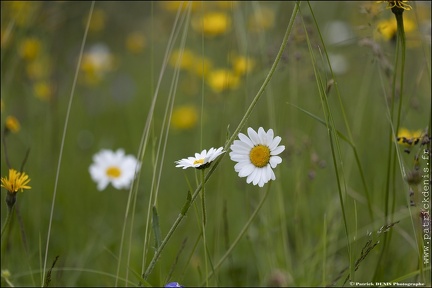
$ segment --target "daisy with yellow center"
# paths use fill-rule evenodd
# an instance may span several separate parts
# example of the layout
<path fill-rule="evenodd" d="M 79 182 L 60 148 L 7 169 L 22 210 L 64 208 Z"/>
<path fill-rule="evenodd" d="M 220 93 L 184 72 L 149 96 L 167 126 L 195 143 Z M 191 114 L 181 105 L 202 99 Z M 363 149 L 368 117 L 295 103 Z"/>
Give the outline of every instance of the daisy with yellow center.
<path fill-rule="evenodd" d="M 234 166 L 235 171 L 238 172 L 239 177 L 247 177 L 246 182 L 263 187 L 268 181 L 277 179 L 272 169 L 282 162 L 282 157 L 276 156 L 285 150 L 285 145 L 278 146 L 281 140 L 279 136 L 274 137 L 274 133 L 272 129 L 269 129 L 266 133 L 262 127 L 260 127 L 257 132 L 249 127 L 247 131 L 249 137 L 241 133 L 238 135 L 240 140 L 235 140 L 231 146 L 230 159 L 238 163 Z"/>
<path fill-rule="evenodd" d="M 89 168 L 89 171 L 92 179 L 97 183 L 97 189 L 100 191 L 104 190 L 110 182 L 116 189 L 128 189 L 135 177 L 135 173 L 140 169 L 140 163 L 133 155 L 125 155 L 124 149 L 119 149 L 115 152 L 107 149 L 103 149 L 92 157 L 94 162 Z"/>
<path fill-rule="evenodd" d="M 200 153 L 195 153 L 195 157 L 191 157 L 185 158 L 174 162 L 177 164 L 176 167 L 180 167 L 184 169 L 192 167 L 192 168 L 203 169 L 207 168 L 210 164 L 213 161 L 225 151 L 223 151 L 223 147 L 216 149 L 212 147 L 213 148 L 210 148 L 208 152 L 204 150 Z"/>
<path fill-rule="evenodd" d="M 8 192 L 13 193 L 19 192 L 17 191 L 20 190 L 23 192 L 23 189 L 31 189 L 31 187 L 27 185 L 30 181 L 31 180 L 27 174 L 23 172 L 17 172 L 17 171 L 13 169 L 9 169 L 9 176 L 7 177 L 1 178 L 1 187 L 5 188 Z"/>

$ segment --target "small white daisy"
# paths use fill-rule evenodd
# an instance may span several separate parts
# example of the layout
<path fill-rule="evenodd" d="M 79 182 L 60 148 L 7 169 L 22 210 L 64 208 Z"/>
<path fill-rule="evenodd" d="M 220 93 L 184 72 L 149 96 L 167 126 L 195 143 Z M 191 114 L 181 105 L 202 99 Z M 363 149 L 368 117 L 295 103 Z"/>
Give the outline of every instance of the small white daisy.
<path fill-rule="evenodd" d="M 285 150 L 285 145 L 278 146 L 281 140 L 281 136 L 274 137 L 274 133 L 272 129 L 269 129 L 266 133 L 262 127 L 258 128 L 258 133 L 249 127 L 247 130 L 249 137 L 241 133 L 238 136 L 240 140 L 235 140 L 231 146 L 232 152 L 229 153 L 231 160 L 238 162 L 234 167 L 239 177 L 247 177 L 246 183 L 252 183 L 261 187 L 270 180 L 275 180 L 275 175 L 272 169 L 282 162 L 281 157 L 276 156 Z"/>
<path fill-rule="evenodd" d="M 116 189 L 128 189 L 135 176 L 135 170 L 140 170 L 140 163 L 133 155 L 125 155 L 124 149 L 119 149 L 115 152 L 107 149 L 103 149 L 93 156 L 94 163 L 90 165 L 89 170 L 91 177 L 97 184 L 98 191 L 104 190 L 110 182 Z"/>
<path fill-rule="evenodd" d="M 199 169 L 203 169 L 208 167 L 212 161 L 213 161 L 225 151 L 223 151 L 223 147 L 216 149 L 212 147 L 213 148 L 210 148 L 208 152 L 204 150 L 200 153 L 195 153 L 195 157 L 191 157 L 185 158 L 174 162 L 177 164 L 176 167 L 181 167 L 184 169 L 191 167 Z"/>

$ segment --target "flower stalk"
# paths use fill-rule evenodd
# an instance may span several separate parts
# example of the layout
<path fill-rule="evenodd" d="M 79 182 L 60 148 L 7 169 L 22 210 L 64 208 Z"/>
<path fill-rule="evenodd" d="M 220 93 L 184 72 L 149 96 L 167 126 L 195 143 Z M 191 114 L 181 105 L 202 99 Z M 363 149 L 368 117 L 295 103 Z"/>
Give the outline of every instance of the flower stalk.
<path fill-rule="evenodd" d="M 257 103 L 263 94 L 275 71 L 279 63 L 286 46 L 297 14 L 299 10 L 300 2 L 296 2 L 280 48 L 274 61 L 262 85 L 249 106 L 246 112 L 233 134 L 223 147 L 226 152 L 228 149 L 242 128 L 243 128 Z M 156 251 L 149 265 L 143 275 L 143 279 L 147 279 L 150 274 L 153 270 L 164 248 L 183 219 L 192 204 L 200 192 L 202 187 L 209 179 L 225 155 L 225 154 L 218 158 L 212 166 L 201 184 L 197 187 L 190 200 L 183 208 L 182 211 L 175 220 L 160 246 Z"/>

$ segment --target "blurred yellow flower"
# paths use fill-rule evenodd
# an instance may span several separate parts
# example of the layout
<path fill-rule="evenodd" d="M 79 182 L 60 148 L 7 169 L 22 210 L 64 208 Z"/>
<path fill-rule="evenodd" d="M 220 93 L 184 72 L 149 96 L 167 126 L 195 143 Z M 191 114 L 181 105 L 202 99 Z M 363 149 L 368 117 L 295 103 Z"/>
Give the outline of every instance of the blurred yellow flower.
<path fill-rule="evenodd" d="M 377 1 L 378 3 L 387 2 L 387 9 L 390 9 L 395 7 L 403 9 L 408 11 L 412 9 L 412 7 L 407 3 L 410 1 Z"/>
<path fill-rule="evenodd" d="M 10 5 L 5 7 L 5 8 L 10 9 L 9 13 L 11 13 L 13 20 L 16 24 L 17 26 L 21 27 L 25 27 L 29 25 L 34 22 L 33 15 L 35 12 L 39 7 L 41 3 L 37 1 L 5 1 L 5 2 Z"/>
<path fill-rule="evenodd" d="M 37 98 L 41 100 L 46 101 L 50 100 L 52 97 L 53 92 L 53 88 L 48 81 L 37 81 L 33 86 L 34 93 Z"/>
<path fill-rule="evenodd" d="M 376 32 L 376 36 L 377 38 L 381 38 L 385 40 L 390 40 L 395 38 L 397 34 L 397 22 L 395 18 L 391 18 L 387 20 L 382 20 L 378 22 Z M 404 18 L 404 30 L 406 34 L 408 34 L 416 30 L 417 26 L 416 26 L 415 22 L 408 18 Z"/>
<path fill-rule="evenodd" d="M 172 67 L 176 67 L 178 60 L 179 62 L 178 64 L 180 69 L 187 69 L 185 70 L 193 69 L 194 65 L 195 58 L 194 54 L 191 50 L 185 49 L 183 51 L 179 50 L 175 50 L 171 55 L 169 62 Z"/>
<path fill-rule="evenodd" d="M 208 12 L 201 16 L 195 17 L 192 21 L 192 26 L 195 31 L 202 33 L 207 36 L 217 36 L 226 33 L 230 28 L 231 22 L 231 18 L 226 13 L 222 12 Z"/>
<path fill-rule="evenodd" d="M 11 193 L 16 193 L 20 189 L 22 193 L 24 189 L 31 189 L 31 187 L 26 185 L 30 182 L 29 176 L 26 173 L 22 172 L 17 172 L 17 171 L 13 169 L 9 169 L 9 177 L 1 177 L 1 186 Z"/>
<path fill-rule="evenodd" d="M 27 75 L 30 79 L 35 80 L 45 79 L 49 77 L 51 73 L 52 69 L 51 64 L 48 58 L 43 56 L 39 57 L 35 60 L 28 63 L 27 63 L 26 67 L 26 71 Z"/>
<path fill-rule="evenodd" d="M 19 49 L 21 57 L 26 60 L 31 61 L 35 59 L 39 54 L 41 50 L 41 43 L 39 39 L 33 37 L 31 38 L 27 38 L 22 41 L 20 45 L 20 49 Z"/>
<path fill-rule="evenodd" d="M 249 17 L 248 22 L 248 26 L 251 31 L 255 32 L 269 29 L 273 27 L 274 26 L 275 18 L 275 14 L 274 10 L 266 7 L 262 7 L 262 8 L 255 10 Z"/>
<path fill-rule="evenodd" d="M 103 10 L 99 9 L 95 9 L 92 15 L 89 26 L 89 31 L 93 32 L 97 32 L 101 31 L 105 28 L 106 18 L 106 14 Z M 87 25 L 88 20 L 87 17 L 84 17 L 83 22 L 84 26 Z"/>
<path fill-rule="evenodd" d="M 224 69 L 217 69 L 210 71 L 207 75 L 207 83 L 211 88 L 214 92 L 219 93 L 225 90 L 235 88 L 239 85 L 240 80 L 238 76 L 230 70 Z"/>
<path fill-rule="evenodd" d="M 248 73 L 249 72 L 253 69 L 255 65 L 255 61 L 252 59 L 248 57 L 240 56 L 234 56 L 232 59 L 232 63 L 234 72 L 238 75 L 241 76 Z"/>
<path fill-rule="evenodd" d="M 114 57 L 109 51 L 108 47 L 103 44 L 97 44 L 92 46 L 88 52 L 84 53 L 81 64 L 81 70 L 83 70 L 85 79 L 88 84 L 96 84 L 100 82 L 103 78 L 107 72 L 111 71 L 114 67 Z"/>
<path fill-rule="evenodd" d="M 176 129 L 184 130 L 185 129 L 190 129 L 194 127 L 197 123 L 198 119 L 198 110 L 196 106 L 192 105 L 183 105 L 175 108 L 172 114 L 171 121 L 171 125 Z"/>
<path fill-rule="evenodd" d="M 398 131 L 397 138 L 397 142 L 402 145 L 407 146 L 411 146 L 415 144 L 419 141 L 422 136 L 423 133 L 422 130 L 418 130 L 414 131 L 408 130 L 407 128 L 401 127 Z"/>
<path fill-rule="evenodd" d="M 10 131 L 13 133 L 15 133 L 19 132 L 21 127 L 20 124 L 20 123 L 16 117 L 12 116 L 7 116 L 5 122 L 5 127 Z"/>
<path fill-rule="evenodd" d="M 132 32 L 127 36 L 126 41 L 126 47 L 129 52 L 136 54 L 138 54 L 142 52 L 146 45 L 146 40 L 144 36 L 141 32 Z"/>

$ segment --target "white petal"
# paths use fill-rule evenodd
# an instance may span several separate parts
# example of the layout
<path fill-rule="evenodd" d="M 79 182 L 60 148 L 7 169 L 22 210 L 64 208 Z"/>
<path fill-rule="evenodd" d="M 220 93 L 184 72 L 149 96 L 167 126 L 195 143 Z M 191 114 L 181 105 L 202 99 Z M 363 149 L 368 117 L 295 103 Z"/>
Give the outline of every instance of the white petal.
<path fill-rule="evenodd" d="M 276 148 L 280 142 L 281 141 L 281 137 L 278 136 L 274 138 L 274 140 L 273 138 L 269 144 L 270 151 L 271 150 L 272 150 Z"/>
<path fill-rule="evenodd" d="M 254 146 L 254 142 L 253 144 L 252 142 L 247 136 L 242 133 L 238 133 L 240 134 L 238 136 L 242 143 L 243 141 L 246 144 L 251 148 Z M 238 141 L 237 139 L 236 141 Z"/>
<path fill-rule="evenodd" d="M 256 170 L 255 168 L 256 167 L 251 164 L 250 165 L 246 165 L 240 170 L 238 175 L 240 176 L 238 177 L 244 177 L 248 176 Z"/>
<path fill-rule="evenodd" d="M 253 144 L 253 146 L 260 144 L 261 144 L 261 142 L 258 135 L 253 129 L 249 127 L 248 130 L 247 128 L 248 134 L 250 139 Z"/>
<path fill-rule="evenodd" d="M 246 181 L 248 183 L 255 182 L 255 180 L 259 175 L 258 176 L 259 171 L 258 170 L 260 169 L 254 169 L 253 171 L 248 177 Z M 257 184 L 252 184 L 255 185 Z"/>
<path fill-rule="evenodd" d="M 270 147 L 270 146 L 272 142 L 274 137 L 274 133 L 273 129 L 269 129 L 266 135 L 266 142 L 263 144 L 265 144 Z"/>
<path fill-rule="evenodd" d="M 277 156 L 271 156 L 270 159 L 269 163 L 270 163 L 271 168 L 275 168 L 278 164 L 280 164 L 282 161 L 281 157 Z"/>
<path fill-rule="evenodd" d="M 273 155 L 277 155 L 284 151 L 285 150 L 285 146 L 281 145 L 283 146 L 279 146 L 273 150 L 272 149 L 270 154 Z"/>
<path fill-rule="evenodd" d="M 267 135 L 263 128 L 261 126 L 258 130 L 258 135 L 260 140 L 260 144 L 267 144 Z"/>

